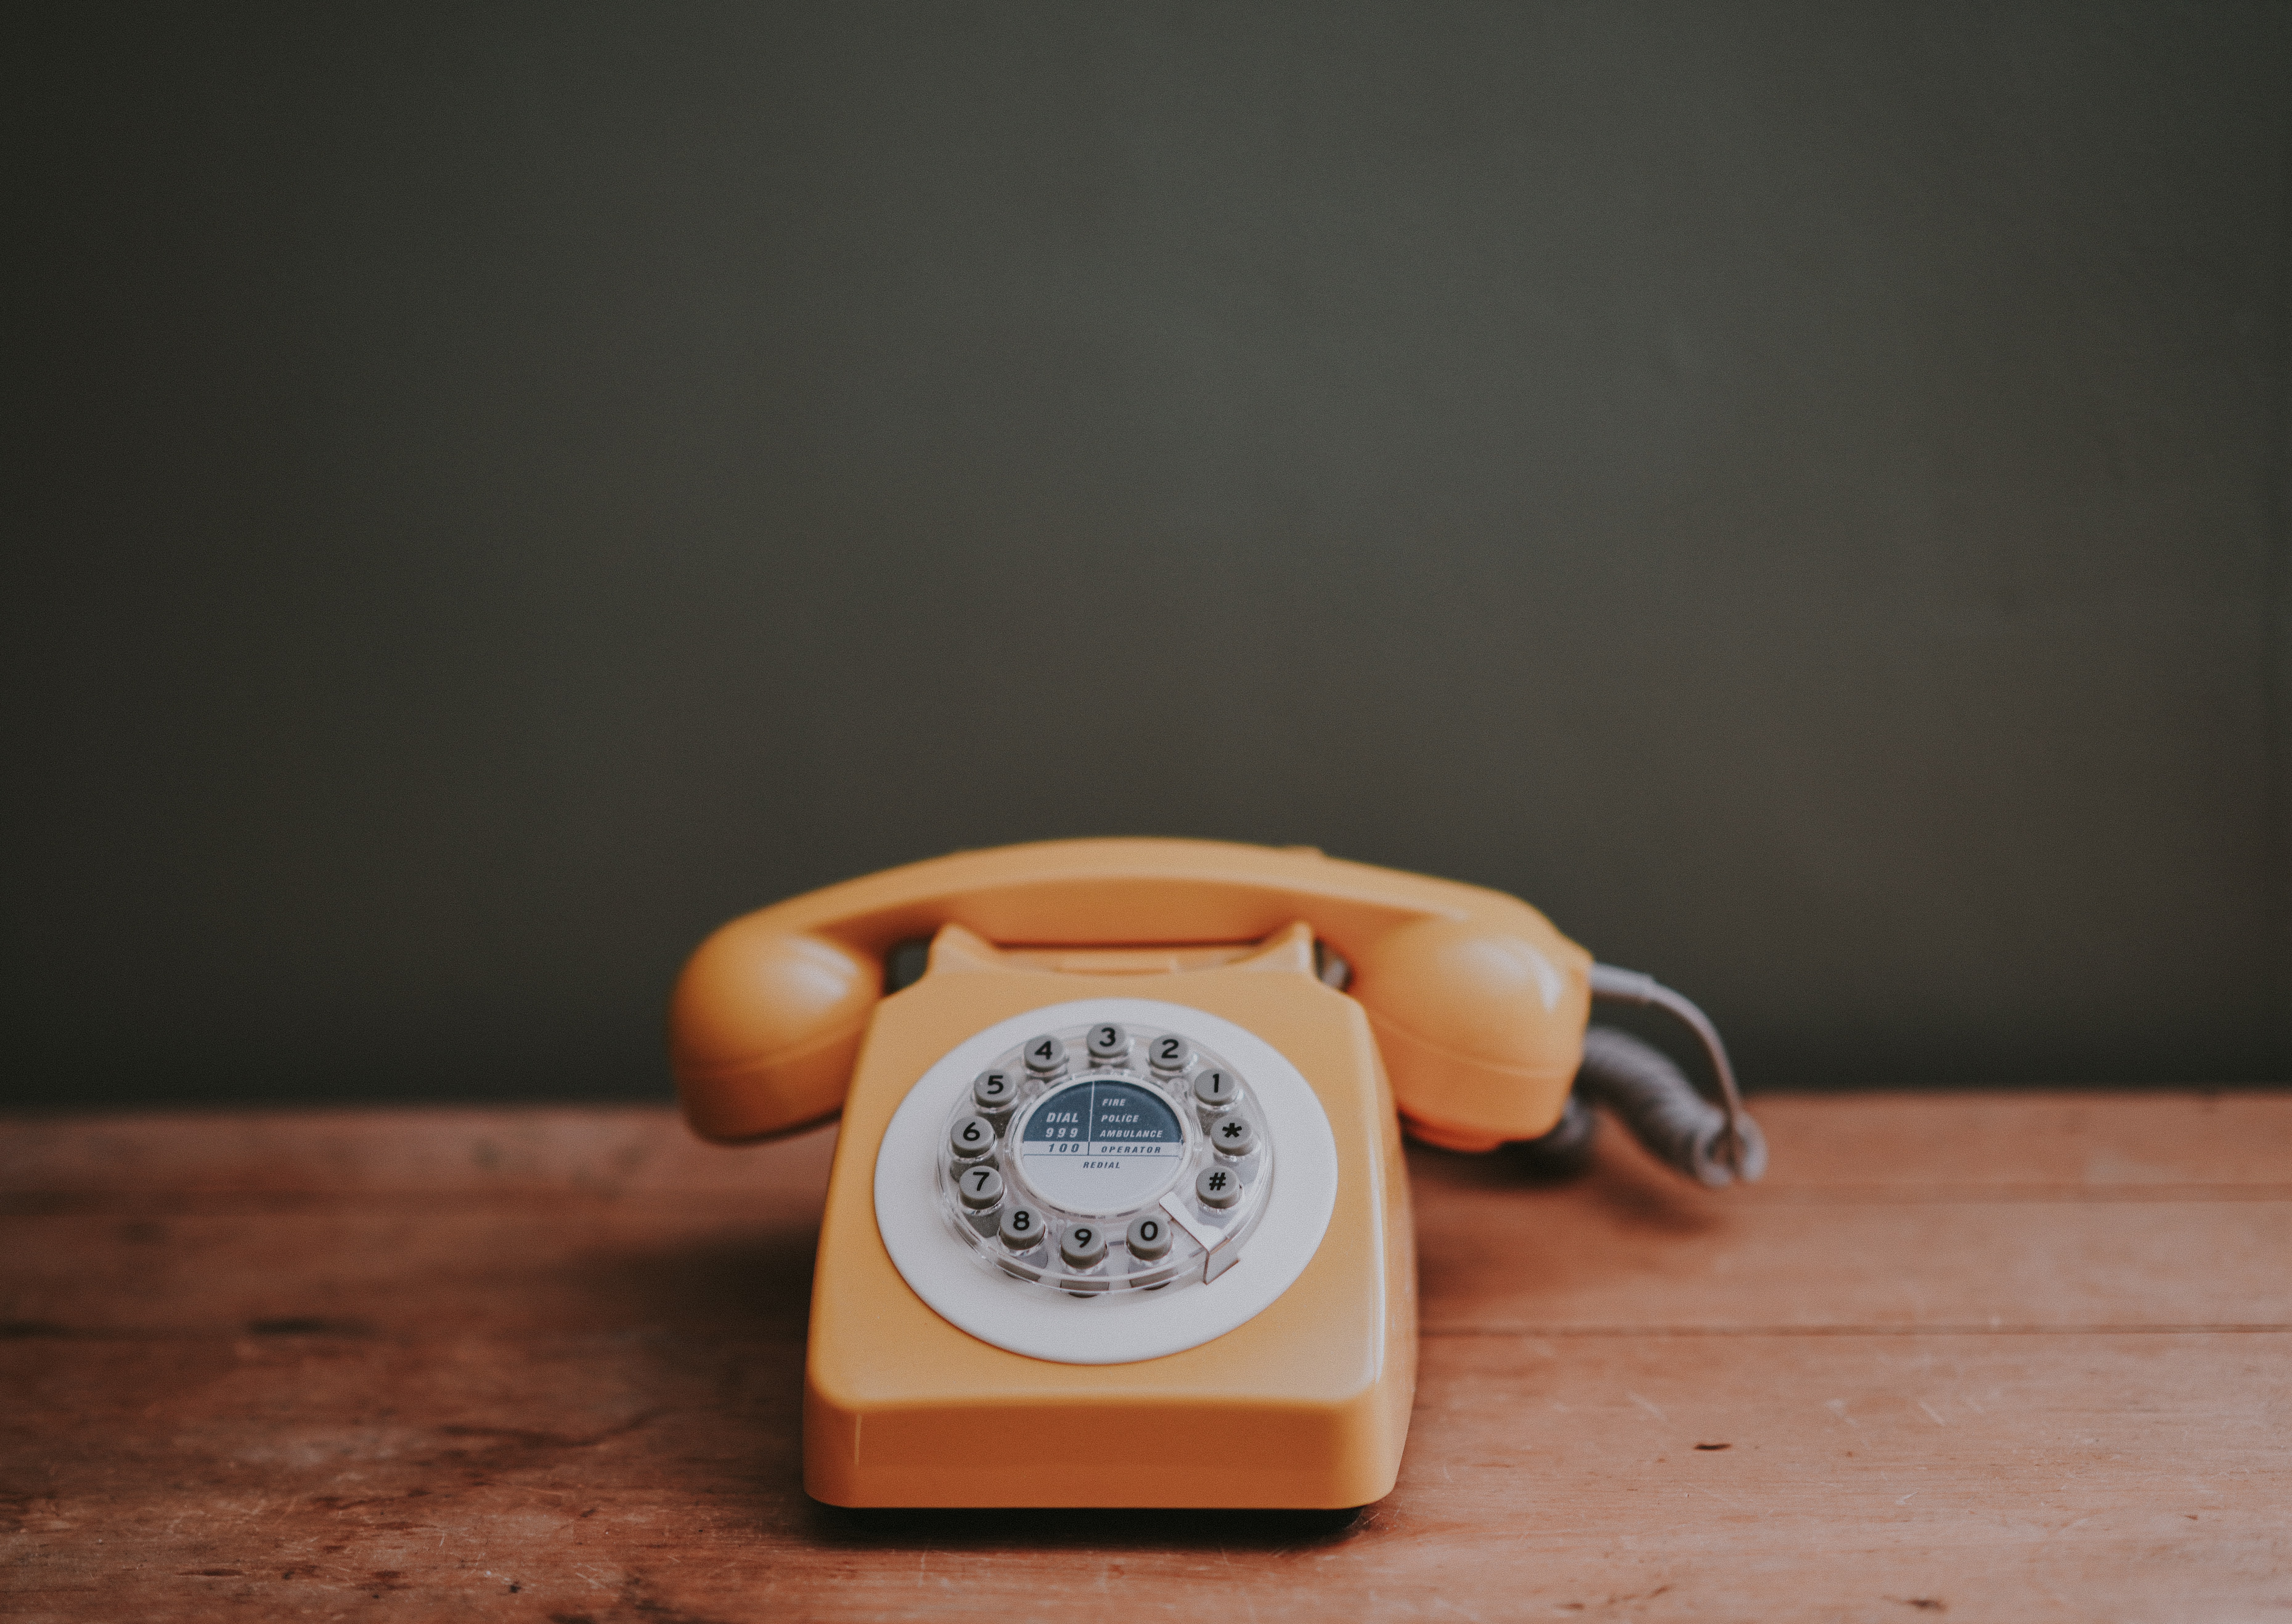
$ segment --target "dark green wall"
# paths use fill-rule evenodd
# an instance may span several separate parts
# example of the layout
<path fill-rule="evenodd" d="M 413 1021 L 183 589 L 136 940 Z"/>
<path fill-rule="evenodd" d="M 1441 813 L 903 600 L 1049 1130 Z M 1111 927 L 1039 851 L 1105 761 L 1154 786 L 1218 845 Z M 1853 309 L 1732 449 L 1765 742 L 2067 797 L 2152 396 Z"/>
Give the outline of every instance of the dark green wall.
<path fill-rule="evenodd" d="M 658 1094 L 659 1004 L 683 951 L 718 919 L 804 888 L 953 848 L 1086 832 L 1168 832 L 1295 843 L 1516 890 L 1606 958 L 1655 971 L 1707 1002 L 1755 1087 L 2256 1080 L 2292 1076 L 2292 573 L 2286 494 L 2292 325 L 2292 6 L 1114 6 L 286 9 L 263 18 L 74 11 L 12 55 L 7 656 L 7 1097 L 19 1103 Z"/>

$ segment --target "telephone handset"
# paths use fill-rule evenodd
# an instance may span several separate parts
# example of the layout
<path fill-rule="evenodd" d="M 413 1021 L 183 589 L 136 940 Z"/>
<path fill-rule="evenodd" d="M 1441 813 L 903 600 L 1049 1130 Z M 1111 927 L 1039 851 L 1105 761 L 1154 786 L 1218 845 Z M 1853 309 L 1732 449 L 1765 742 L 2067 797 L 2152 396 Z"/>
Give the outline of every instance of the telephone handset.
<path fill-rule="evenodd" d="M 1763 1154 L 1714 1033 L 1691 1005 L 1647 978 L 1599 965 L 1528 905 L 1496 891 L 1288 850 L 1176 840 L 1085 840 L 962 853 L 824 888 L 731 921 L 695 952 L 671 1003 L 671 1058 L 690 1124 L 712 1139 L 756 1139 L 843 1115 L 822 1226 L 807 1356 L 805 1486 L 843 1506 L 1346 1507 L 1382 1498 L 1396 1476 L 1415 1382 L 1414 1252 L 1399 1133 L 1468 1152 L 1521 1140 L 1563 1155 L 1587 1139 L 1586 1097 L 1614 1108 L 1650 1147 L 1708 1184 L 1756 1176 Z M 1594 995 L 1669 1008 L 1706 1043 L 1723 1105 L 1710 1106 L 1655 1049 L 1586 1023 Z M 900 973 L 905 945 L 928 941 L 922 975 Z"/>

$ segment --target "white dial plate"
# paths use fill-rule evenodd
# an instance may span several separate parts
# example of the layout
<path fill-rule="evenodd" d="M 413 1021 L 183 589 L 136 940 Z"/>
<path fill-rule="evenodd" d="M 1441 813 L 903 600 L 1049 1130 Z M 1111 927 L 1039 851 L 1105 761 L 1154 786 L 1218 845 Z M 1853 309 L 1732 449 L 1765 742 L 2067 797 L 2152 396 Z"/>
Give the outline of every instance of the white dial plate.
<path fill-rule="evenodd" d="M 1320 1246 L 1335 1208 L 1337 1165 L 1334 1134 L 1312 1087 L 1277 1049 L 1234 1023 L 1189 1007 L 1158 1001 L 1110 996 L 1051 1006 L 1011 1017 L 968 1039 L 927 1070 L 895 1112 L 876 1160 L 874 1198 L 880 1234 L 902 1279 L 943 1319 L 997 1347 L 1037 1358 L 1068 1363 L 1115 1363 L 1159 1357 L 1212 1340 L 1262 1313 L 1294 1282 Z M 1169 1028 L 1223 1056 L 1248 1077 L 1281 1162 L 1262 1221 L 1239 1262 L 1209 1284 L 1187 1290 L 1074 1298 L 983 1270 L 946 1225 L 935 1188 L 939 1141 L 948 1119 L 982 1067 L 1037 1031 L 1099 1020 Z"/>

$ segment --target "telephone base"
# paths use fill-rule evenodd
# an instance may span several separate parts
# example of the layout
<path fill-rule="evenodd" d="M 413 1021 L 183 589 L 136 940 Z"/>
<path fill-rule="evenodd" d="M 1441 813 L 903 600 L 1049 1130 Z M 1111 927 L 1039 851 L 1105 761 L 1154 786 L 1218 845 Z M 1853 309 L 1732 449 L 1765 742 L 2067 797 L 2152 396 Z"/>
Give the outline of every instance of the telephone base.
<path fill-rule="evenodd" d="M 1316 980 L 1304 937 L 1287 934 L 1259 954 L 1164 973 L 1080 974 L 935 953 L 932 971 L 876 1007 L 846 1107 L 815 1271 L 804 1411 L 805 1489 L 816 1499 L 843 1507 L 1168 1507 L 1344 1511 L 1382 1499 L 1396 1479 L 1414 1395 L 1416 1342 L 1414 1250 L 1394 1109 L 1374 1038 L 1358 1003 Z M 943 1056 L 991 1024 L 1084 999 L 1161 1000 L 1234 1024 L 1276 1049 L 1309 1084 L 1335 1139 L 1336 1199 L 1325 1231 L 1295 1279 L 1247 1320 L 1194 1347 L 1132 1360 L 1038 1358 L 994 1345 L 941 1317 L 901 1275 L 878 1226 L 875 1188 L 878 1148 L 906 1096 Z M 1247 1254 L 1228 1273 L 1189 1292 L 1240 1291 L 1271 1260 Z M 1120 1304 L 1077 1299 L 1062 1306 L 1078 1316 L 1104 1314 Z"/>
<path fill-rule="evenodd" d="M 1303 1409 L 1270 1396 L 1215 1410 L 1201 1404 L 1108 1402 L 990 1407 L 952 1398 L 898 1411 L 847 1409 L 808 1383 L 804 1414 L 806 1493 L 827 1504 L 850 1508 L 1144 1508 L 1349 1510 L 1384 1498 L 1397 1478 L 1401 1438 L 1387 1423 L 1390 1399 L 1371 1387 L 1348 1404 Z"/>

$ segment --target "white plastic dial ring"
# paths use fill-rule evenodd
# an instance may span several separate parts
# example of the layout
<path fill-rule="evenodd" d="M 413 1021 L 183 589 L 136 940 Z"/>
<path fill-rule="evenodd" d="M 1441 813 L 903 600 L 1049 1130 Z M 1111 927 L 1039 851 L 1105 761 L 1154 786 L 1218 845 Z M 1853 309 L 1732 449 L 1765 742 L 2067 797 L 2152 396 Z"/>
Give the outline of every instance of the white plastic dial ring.
<path fill-rule="evenodd" d="M 1321 1103 L 1302 1074 L 1272 1046 L 1231 1022 L 1185 1006 L 1143 999 L 1098 998 L 1028 1011 L 975 1034 L 933 1065 L 913 1087 L 892 1116 L 876 1160 L 874 1201 L 880 1232 L 897 1270 L 926 1305 L 960 1329 L 1009 1351 L 1063 1363 L 1116 1363 L 1158 1357 L 1212 1340 L 1259 1314 L 1293 1284 L 1320 1246 L 1334 1210 L 1337 1174 L 1336 1142 Z M 1179 1291 L 1115 1291 L 1079 1298 L 982 1268 L 941 1215 L 937 1181 L 945 1125 L 982 1067 L 1031 1036 L 1088 1022 L 1178 1032 L 1206 1051 L 1223 1056 L 1247 1078 L 1278 1162 L 1259 1224 L 1238 1264 L 1210 1282 Z"/>

